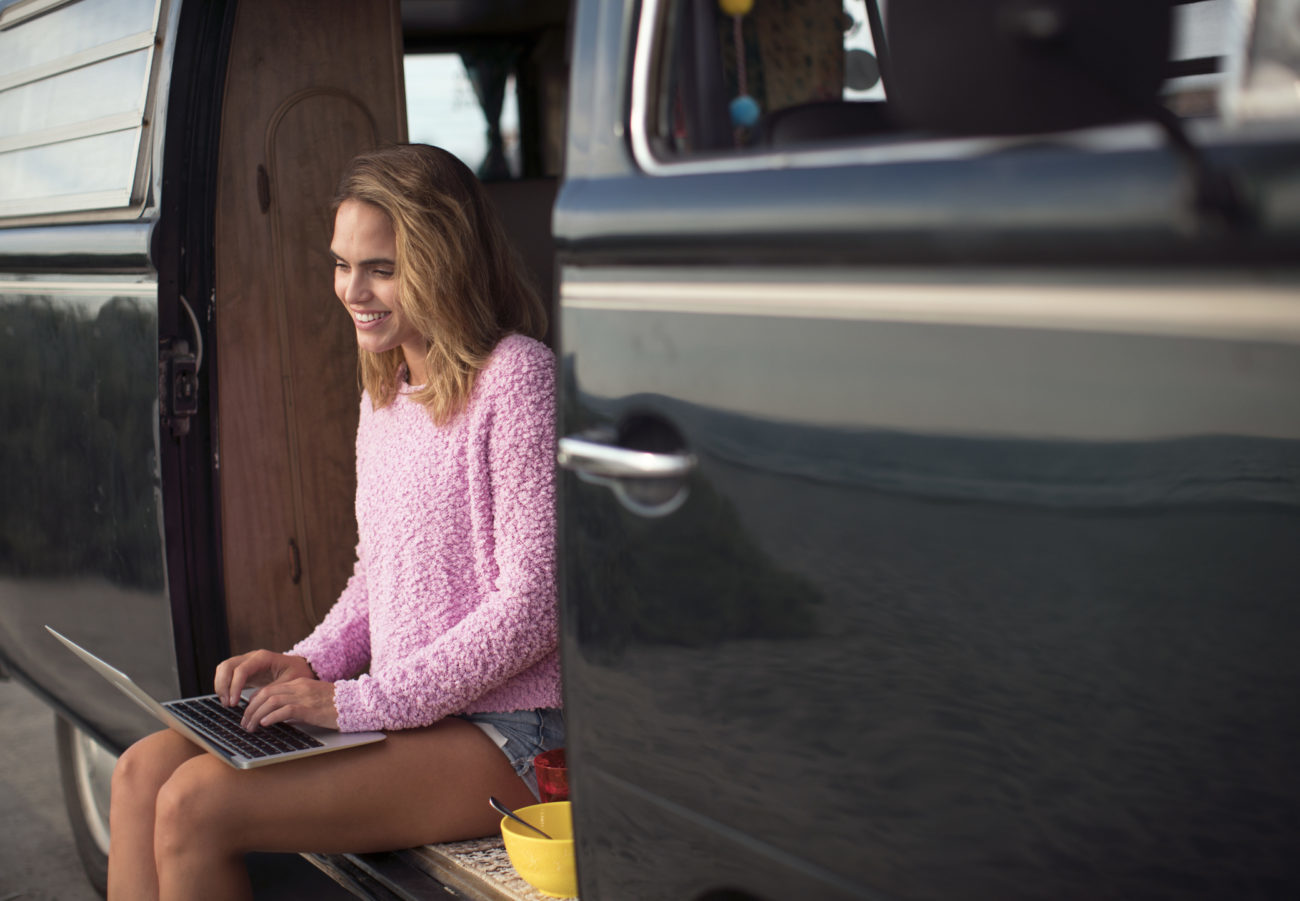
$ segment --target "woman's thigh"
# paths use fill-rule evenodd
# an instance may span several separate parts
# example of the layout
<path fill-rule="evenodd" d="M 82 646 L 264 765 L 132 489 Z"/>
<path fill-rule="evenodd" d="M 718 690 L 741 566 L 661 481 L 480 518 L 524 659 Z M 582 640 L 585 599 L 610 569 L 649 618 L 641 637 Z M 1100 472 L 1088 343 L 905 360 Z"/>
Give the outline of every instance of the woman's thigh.
<path fill-rule="evenodd" d="M 496 832 L 498 817 L 489 807 L 488 798 L 494 794 L 511 806 L 535 803 L 528 789 L 505 757 L 479 729 L 459 719 L 447 719 L 425 729 L 392 732 L 380 743 L 247 771 L 235 770 L 206 753 L 181 764 L 165 789 L 159 805 L 170 809 L 179 828 L 202 830 L 232 851 L 312 851 L 328 853 L 377 851 L 482 836 Z"/>

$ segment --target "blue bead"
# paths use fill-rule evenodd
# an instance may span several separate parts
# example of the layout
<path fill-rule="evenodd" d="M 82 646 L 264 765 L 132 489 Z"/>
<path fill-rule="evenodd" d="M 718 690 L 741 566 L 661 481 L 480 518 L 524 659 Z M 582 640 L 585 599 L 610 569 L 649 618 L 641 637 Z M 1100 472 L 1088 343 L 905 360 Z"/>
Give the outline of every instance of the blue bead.
<path fill-rule="evenodd" d="M 732 100 L 729 107 L 731 120 L 734 126 L 741 127 L 751 127 L 758 122 L 760 115 L 760 107 L 753 97 L 746 95 L 741 95 Z"/>

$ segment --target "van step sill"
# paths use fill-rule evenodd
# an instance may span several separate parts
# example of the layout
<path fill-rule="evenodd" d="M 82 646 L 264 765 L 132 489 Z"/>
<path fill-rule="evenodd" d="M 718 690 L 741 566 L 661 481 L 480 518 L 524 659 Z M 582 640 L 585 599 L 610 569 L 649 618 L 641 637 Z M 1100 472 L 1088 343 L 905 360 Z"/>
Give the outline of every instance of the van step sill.
<path fill-rule="evenodd" d="M 420 901 L 407 893 L 395 893 L 390 879 L 376 877 L 372 868 L 353 860 L 347 855 L 333 855 L 304 853 L 300 855 L 343 888 L 357 897 L 371 901 Z M 425 898 L 441 896 L 443 891 L 439 886 L 437 896 L 426 887 L 421 897 Z"/>
<path fill-rule="evenodd" d="M 319 868 L 360 897 L 389 900 L 416 901 L 452 896 L 470 901 L 549 901 L 548 897 L 529 886 L 512 868 L 500 835 L 486 838 L 452 843 L 428 845 L 399 851 L 374 854 L 303 855 Z"/>
<path fill-rule="evenodd" d="M 453 843 L 428 845 L 401 852 L 412 864 L 455 891 L 474 901 L 549 901 L 548 897 L 534 889 L 518 875 L 511 865 L 500 835 L 486 838 Z"/>

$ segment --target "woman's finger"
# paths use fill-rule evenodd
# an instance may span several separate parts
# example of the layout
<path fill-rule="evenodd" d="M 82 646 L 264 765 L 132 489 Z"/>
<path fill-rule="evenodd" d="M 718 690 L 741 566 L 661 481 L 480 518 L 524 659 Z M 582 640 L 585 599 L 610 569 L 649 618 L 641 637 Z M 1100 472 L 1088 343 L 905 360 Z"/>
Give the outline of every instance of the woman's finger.
<path fill-rule="evenodd" d="M 258 721 L 274 708 L 277 686 L 274 682 L 272 685 L 261 688 L 248 699 L 248 704 L 244 710 L 241 725 L 248 731 L 254 731 L 258 725 Z"/>
<path fill-rule="evenodd" d="M 337 714 L 333 701 L 333 684 L 311 679 L 302 678 L 274 684 L 260 690 L 250 701 L 243 718 L 244 729 L 253 729 L 292 719 L 330 728 L 337 728 Z"/>
<path fill-rule="evenodd" d="M 231 694 L 230 690 L 236 669 L 239 664 L 247 655 L 239 655 L 224 660 L 217 666 L 214 678 L 214 691 L 223 703 L 229 706 Z"/>
<path fill-rule="evenodd" d="M 230 684 L 235 667 L 243 655 L 222 660 L 217 666 L 214 678 L 214 691 L 224 702 L 228 696 Z"/>
<path fill-rule="evenodd" d="M 232 669 L 230 679 L 223 701 L 228 706 L 236 706 L 250 677 L 257 669 L 256 665 L 250 665 L 249 659 L 250 655 L 243 655 Z"/>
<path fill-rule="evenodd" d="M 222 687 L 218 687 L 217 692 L 227 706 L 237 706 L 244 689 L 262 673 L 273 665 L 275 655 L 265 650 L 257 650 L 232 658 L 221 665 L 230 665 L 228 682 Z"/>

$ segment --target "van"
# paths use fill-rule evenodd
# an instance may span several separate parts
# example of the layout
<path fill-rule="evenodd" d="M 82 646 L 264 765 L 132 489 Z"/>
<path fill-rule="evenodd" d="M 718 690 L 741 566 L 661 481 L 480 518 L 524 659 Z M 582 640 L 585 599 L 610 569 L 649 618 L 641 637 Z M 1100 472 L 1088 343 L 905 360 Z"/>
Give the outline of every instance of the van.
<path fill-rule="evenodd" d="M 1300 603 L 1300 34 L 1295 0 L 638 0 L 265 0 L 0 0 L 0 472 L 0 664 L 52 705 L 68 807 L 88 874 L 102 886 L 111 757 L 153 726 L 42 637 L 46 622 L 103 653 L 159 695 L 206 690 L 219 659 L 255 647 L 286 648 L 324 615 L 346 579 L 353 546 L 354 341 L 330 294 L 328 200 L 345 161 L 363 148 L 404 139 L 446 145 L 477 169 L 550 304 L 559 378 L 561 648 L 580 891 L 585 900 L 1289 898 L 1297 894 Z M 312 857 L 361 898 L 511 897 L 453 849 L 436 848 Z"/>

